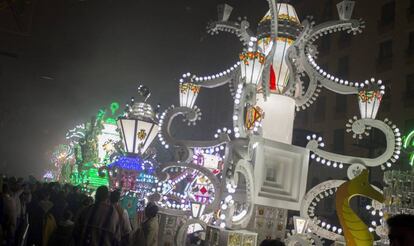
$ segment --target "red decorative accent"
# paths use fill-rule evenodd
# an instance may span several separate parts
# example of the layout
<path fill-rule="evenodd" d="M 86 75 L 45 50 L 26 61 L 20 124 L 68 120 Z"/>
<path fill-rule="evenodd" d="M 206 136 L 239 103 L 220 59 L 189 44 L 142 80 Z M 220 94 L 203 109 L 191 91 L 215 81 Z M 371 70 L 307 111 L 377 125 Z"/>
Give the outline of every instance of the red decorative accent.
<path fill-rule="evenodd" d="M 204 195 L 207 191 L 207 189 L 203 186 L 200 190 L 200 192 Z"/>
<path fill-rule="evenodd" d="M 220 171 L 219 169 L 214 169 L 213 171 L 213 175 L 214 173 L 215 175 L 221 172 Z"/>
<path fill-rule="evenodd" d="M 269 84 L 270 90 L 276 90 L 276 77 L 273 66 L 272 64 L 270 68 L 270 73 Z"/>

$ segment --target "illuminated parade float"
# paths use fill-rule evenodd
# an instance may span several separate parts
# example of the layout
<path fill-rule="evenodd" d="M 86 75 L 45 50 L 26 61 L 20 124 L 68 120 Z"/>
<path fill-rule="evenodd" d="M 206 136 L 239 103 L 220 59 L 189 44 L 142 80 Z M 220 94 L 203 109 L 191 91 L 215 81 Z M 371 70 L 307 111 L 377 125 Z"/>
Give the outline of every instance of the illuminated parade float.
<path fill-rule="evenodd" d="M 383 219 L 388 215 L 413 209 L 412 200 L 400 201 L 394 197 L 399 186 L 413 188 L 410 173 L 386 171 L 385 180 L 387 186 L 384 191 L 369 184 L 368 168 L 379 167 L 383 170 L 390 168 L 398 159 L 403 146 L 402 136 L 398 128 L 388 119 L 380 121 L 376 117 L 385 88 L 381 80 L 371 79 L 358 82 L 338 77 L 320 67 L 317 62 L 317 40 L 334 32 L 361 33 L 364 26 L 363 21 L 352 19 L 354 1 L 345 0 L 337 4 L 339 19 L 317 24 L 311 18 L 300 20 L 293 6 L 287 3 L 268 0 L 269 10 L 258 24 L 257 33 L 252 32 L 248 20 L 230 21 L 232 7 L 225 4 L 219 6 L 219 19 L 207 25 L 209 34 L 228 32 L 237 36 L 244 47 L 234 65 L 215 74 L 204 76 L 187 73 L 183 74 L 178 85 L 179 105 L 170 107 L 162 112 L 156 112 L 146 101 L 150 94 L 149 88 L 141 85 L 138 89 L 140 98 L 131 102 L 123 113 L 117 114 L 118 104 L 112 103 L 110 113 L 102 109 L 96 117 L 70 131 L 67 136 L 70 144 L 57 150 L 53 160 L 59 171 L 55 176 L 64 181 L 69 181 L 91 190 L 100 185 L 110 185 L 111 189 L 121 189 L 124 196 L 136 197 L 140 202 L 155 201 L 161 209 L 160 216 L 159 245 L 188 245 L 189 237 L 206 245 L 254 246 L 267 238 L 278 238 L 285 241 L 287 245 L 322 245 L 325 239 L 340 245 L 369 245 L 386 243 L 386 230 Z M 293 128 L 296 112 L 308 109 L 317 99 L 322 88 L 340 94 L 353 96 L 361 112 L 345 123 L 348 131 L 354 138 L 361 139 L 373 128 L 383 133 L 386 140 L 386 147 L 383 153 L 374 159 L 333 153 L 324 150 L 323 139 L 315 134 L 308 135 L 306 148 L 292 145 Z M 234 104 L 232 129 L 220 127 L 210 140 L 196 140 L 178 139 L 171 132 L 175 122 L 183 119 L 191 126 L 201 119 L 201 109 L 196 105 L 197 97 L 204 90 L 225 85 L 229 85 Z M 310 158 L 331 169 L 347 169 L 348 180 L 327 180 L 306 191 Z M 366 206 L 372 216 L 372 224 L 366 225 L 351 208 L 350 199 L 356 196 L 362 196 L 372 199 L 372 205 Z M 334 197 L 338 221 L 336 225 L 317 216 L 317 205 L 327 197 Z M 174 152 L 173 159 L 166 163 L 157 163 L 155 150 L 149 146 L 156 138 L 168 150 Z M 297 211 L 293 219 L 294 231 L 287 231 L 288 211 Z M 405 138 L 404 146 L 411 149 L 414 133 Z M 398 177 L 405 177 L 405 182 L 395 185 Z"/>

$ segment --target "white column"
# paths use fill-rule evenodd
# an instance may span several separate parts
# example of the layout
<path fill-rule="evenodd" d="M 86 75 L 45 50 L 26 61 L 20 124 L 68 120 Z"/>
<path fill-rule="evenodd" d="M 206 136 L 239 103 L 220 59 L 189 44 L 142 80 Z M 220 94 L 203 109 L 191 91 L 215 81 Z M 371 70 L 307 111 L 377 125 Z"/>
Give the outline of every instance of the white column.
<path fill-rule="evenodd" d="M 293 128 L 295 113 L 295 101 L 293 98 L 277 94 L 270 94 L 265 102 L 262 95 L 257 95 L 257 104 L 264 112 L 264 118 L 262 121 L 262 128 L 263 138 L 271 140 L 288 144 L 292 143 Z"/>

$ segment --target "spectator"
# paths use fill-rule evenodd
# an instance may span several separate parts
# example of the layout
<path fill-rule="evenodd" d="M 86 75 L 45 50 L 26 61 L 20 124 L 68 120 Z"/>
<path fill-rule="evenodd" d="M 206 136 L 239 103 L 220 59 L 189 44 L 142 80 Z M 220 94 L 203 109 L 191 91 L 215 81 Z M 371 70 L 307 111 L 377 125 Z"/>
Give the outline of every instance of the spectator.
<path fill-rule="evenodd" d="M 39 193 L 39 197 L 40 201 L 34 204 L 31 204 L 28 209 L 29 219 L 30 228 L 28 238 L 28 245 L 45 246 L 47 245 L 50 237 L 56 228 L 56 223 L 54 218 L 50 211 L 54 204 L 48 200 L 50 195 L 48 190 L 42 189 Z"/>
<path fill-rule="evenodd" d="M 56 230 L 53 234 L 49 243 L 49 246 L 68 246 L 73 245 L 73 241 L 72 237 L 74 226 L 74 222 L 72 221 L 73 217 L 73 215 L 71 211 L 67 209 L 66 208 L 63 214 L 62 220 L 59 222 L 58 227 Z"/>
<path fill-rule="evenodd" d="M 64 193 L 63 191 L 55 191 L 55 194 L 51 200 L 54 205 L 51 211 L 51 212 L 56 220 L 56 221 L 60 222 L 63 218 L 63 214 L 67 206 L 67 204 Z"/>
<path fill-rule="evenodd" d="M 2 194 L 3 216 L 2 226 L 4 234 L 3 235 L 7 245 L 13 245 L 14 243 L 15 234 L 17 222 L 16 207 L 15 200 L 12 196 L 12 193 L 10 189 L 8 184 L 4 183 L 2 188 L 3 190 Z"/>
<path fill-rule="evenodd" d="M 67 197 L 68 207 L 71 211 L 78 211 L 79 207 L 80 209 L 81 200 L 81 196 L 80 192 L 79 187 L 75 186 L 72 189 L 72 190 L 68 195 Z"/>
<path fill-rule="evenodd" d="M 118 213 L 114 207 L 115 206 L 110 205 L 108 200 L 109 196 L 109 192 L 107 186 L 100 186 L 96 191 L 95 200 L 95 204 L 88 207 L 81 212 L 77 221 L 76 222 L 74 230 L 74 235 L 75 245 L 102 246 L 108 246 L 120 244 L 120 232 L 118 224 L 120 223 L 120 219 Z"/>
<path fill-rule="evenodd" d="M 282 242 L 276 239 L 266 239 L 262 241 L 260 245 L 261 246 L 284 246 L 286 245 Z"/>
<path fill-rule="evenodd" d="M 129 240 L 130 234 L 132 230 L 130 221 L 129 220 L 129 216 L 126 210 L 122 208 L 119 202 L 120 202 L 120 196 L 121 194 L 119 190 L 114 190 L 116 191 L 111 192 L 110 199 L 111 203 L 115 208 L 118 213 L 120 220 L 119 227 L 120 225 L 121 241 L 121 245 L 127 245 L 129 244 Z"/>
<path fill-rule="evenodd" d="M 389 234 L 390 246 L 405 246 L 414 245 L 414 215 L 403 214 L 399 214 L 388 219 L 387 222 L 389 229 Z"/>
<path fill-rule="evenodd" d="M 158 215 L 157 217 L 158 212 L 158 208 L 156 204 L 152 202 L 149 202 L 145 209 L 145 215 L 146 219 L 143 223 L 142 225 L 142 229 L 145 239 L 145 246 L 158 246 L 158 234 L 159 228 Z"/>

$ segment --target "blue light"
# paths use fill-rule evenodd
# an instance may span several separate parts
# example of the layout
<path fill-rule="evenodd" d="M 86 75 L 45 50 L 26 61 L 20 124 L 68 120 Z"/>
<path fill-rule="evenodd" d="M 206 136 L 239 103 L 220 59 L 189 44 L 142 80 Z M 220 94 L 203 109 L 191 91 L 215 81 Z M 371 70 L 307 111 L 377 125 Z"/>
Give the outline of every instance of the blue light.
<path fill-rule="evenodd" d="M 112 163 L 107 166 L 110 168 L 117 168 L 125 170 L 129 170 L 140 171 L 146 170 L 151 172 L 153 169 L 152 164 L 148 160 L 144 160 L 137 156 L 132 157 L 130 156 L 120 156 Z"/>

